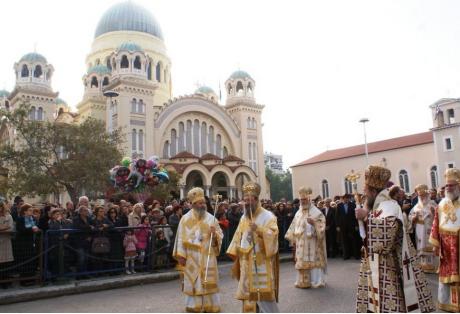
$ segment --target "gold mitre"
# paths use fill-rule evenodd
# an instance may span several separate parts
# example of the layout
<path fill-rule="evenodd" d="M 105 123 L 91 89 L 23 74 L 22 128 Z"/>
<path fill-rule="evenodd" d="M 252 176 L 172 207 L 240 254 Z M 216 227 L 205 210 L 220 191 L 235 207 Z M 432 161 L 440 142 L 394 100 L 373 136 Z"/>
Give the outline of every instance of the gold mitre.
<path fill-rule="evenodd" d="M 248 183 L 244 184 L 242 190 L 243 190 L 243 194 L 246 195 L 252 196 L 259 197 L 261 190 L 261 189 L 260 185 L 254 182 L 246 182 Z"/>
<path fill-rule="evenodd" d="M 460 183 L 460 170 L 456 168 L 450 168 L 445 171 L 445 180 L 448 181 L 456 181 Z"/>
<path fill-rule="evenodd" d="M 305 187 L 302 187 L 298 190 L 299 198 L 308 198 L 311 194 L 312 196 L 312 189 L 308 187 L 309 188 Z"/>
<path fill-rule="evenodd" d="M 197 202 L 201 200 L 205 201 L 204 193 L 203 189 L 199 188 L 200 187 L 195 187 L 188 192 L 187 197 L 188 199 L 192 204 Z"/>
<path fill-rule="evenodd" d="M 380 166 L 372 165 L 371 165 L 366 169 L 365 174 L 365 184 L 371 187 L 378 189 L 385 189 L 387 186 L 387 184 L 391 177 L 391 171 L 388 169 Z"/>
<path fill-rule="evenodd" d="M 429 190 L 428 186 L 425 184 L 420 184 L 415 187 L 415 191 L 419 193 L 427 193 Z"/>

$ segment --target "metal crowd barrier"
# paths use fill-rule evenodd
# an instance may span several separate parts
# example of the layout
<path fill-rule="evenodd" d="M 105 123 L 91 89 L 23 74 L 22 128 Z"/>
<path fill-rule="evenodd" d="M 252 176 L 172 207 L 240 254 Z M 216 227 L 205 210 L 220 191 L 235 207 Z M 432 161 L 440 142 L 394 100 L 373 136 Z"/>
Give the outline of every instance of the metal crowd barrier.
<path fill-rule="evenodd" d="M 2 241 L 8 241 L 4 238 L 9 235 L 11 242 L 14 261 L 2 263 L 0 263 L 0 284 L 10 284 L 14 282 L 42 284 L 43 255 L 47 252 L 43 252 L 43 232 L 31 233 L 8 232 L 10 233 L 2 233 Z M 7 245 L 0 247 L 1 254 L 4 256 L 7 254 Z"/>
<path fill-rule="evenodd" d="M 47 230 L 44 234 L 40 232 L 35 234 L 31 237 L 25 237 L 16 233 L 10 233 L 13 246 L 14 262 L 0 263 L 0 284 L 18 281 L 33 281 L 38 284 L 58 279 L 69 278 L 83 279 L 90 276 L 111 275 L 125 273 L 125 261 L 123 239 L 127 231 L 136 231 L 144 227 L 114 227 L 103 231 L 86 231 L 74 229 Z M 170 225 L 156 225 L 150 228 L 150 233 L 143 258 L 135 257 L 135 271 L 152 272 L 173 268 L 176 263 L 171 256 L 175 240 L 176 232 Z M 279 234 L 279 252 L 292 251 L 284 237 L 289 226 L 286 219 L 278 220 Z M 218 260 L 230 260 L 226 255 L 226 251 L 231 241 L 235 230 L 227 228 L 223 231 L 224 235 Z M 158 239 L 157 233 L 161 230 L 165 233 L 168 228 L 173 232 L 168 245 Z M 95 251 L 93 246 L 95 239 L 106 238 L 102 243 L 110 243 L 109 247 L 104 250 Z"/>

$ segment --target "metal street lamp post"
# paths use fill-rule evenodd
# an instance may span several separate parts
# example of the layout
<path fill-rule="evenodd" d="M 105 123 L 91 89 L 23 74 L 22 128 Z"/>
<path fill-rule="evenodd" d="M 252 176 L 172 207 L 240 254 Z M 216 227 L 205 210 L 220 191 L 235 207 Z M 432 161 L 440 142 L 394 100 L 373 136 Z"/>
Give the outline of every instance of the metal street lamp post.
<path fill-rule="evenodd" d="M 368 146 L 367 143 L 366 126 L 365 127 L 366 122 L 369 122 L 369 119 L 365 118 L 362 118 L 362 119 L 358 121 L 363 124 L 364 136 L 365 145 L 365 149 L 366 163 L 368 167 L 369 165 Z"/>

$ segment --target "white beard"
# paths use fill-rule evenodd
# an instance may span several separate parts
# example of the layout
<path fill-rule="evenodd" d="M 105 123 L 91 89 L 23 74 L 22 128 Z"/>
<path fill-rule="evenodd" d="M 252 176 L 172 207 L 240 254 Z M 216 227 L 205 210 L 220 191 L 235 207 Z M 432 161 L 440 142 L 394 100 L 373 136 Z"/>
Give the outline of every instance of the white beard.
<path fill-rule="evenodd" d="M 454 201 L 458 199 L 460 193 L 458 189 L 457 189 L 453 192 L 448 192 L 446 191 L 445 193 L 446 197 L 452 201 Z"/>
<path fill-rule="evenodd" d="M 419 196 L 418 199 L 419 202 L 424 206 L 426 206 L 428 203 L 430 199 L 430 197 L 428 196 L 423 197 L 423 198 Z"/>

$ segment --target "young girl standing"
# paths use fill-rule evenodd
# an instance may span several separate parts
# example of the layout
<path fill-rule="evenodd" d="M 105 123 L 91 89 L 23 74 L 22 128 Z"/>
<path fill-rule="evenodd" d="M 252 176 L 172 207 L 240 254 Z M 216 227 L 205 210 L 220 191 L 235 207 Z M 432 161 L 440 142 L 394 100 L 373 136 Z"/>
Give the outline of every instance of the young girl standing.
<path fill-rule="evenodd" d="M 123 245 L 125 249 L 125 268 L 126 274 L 129 274 L 136 273 L 134 269 L 134 262 L 137 255 L 136 250 L 137 239 L 132 230 L 127 230 L 123 241 Z"/>

